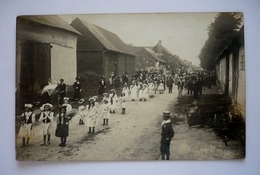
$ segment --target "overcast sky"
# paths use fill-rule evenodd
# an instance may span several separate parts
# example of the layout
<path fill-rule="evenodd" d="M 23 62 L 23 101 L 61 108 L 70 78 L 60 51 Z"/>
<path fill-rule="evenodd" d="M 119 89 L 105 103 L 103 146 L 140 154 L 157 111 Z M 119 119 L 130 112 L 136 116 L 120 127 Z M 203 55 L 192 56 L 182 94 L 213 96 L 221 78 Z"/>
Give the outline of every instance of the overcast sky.
<path fill-rule="evenodd" d="M 216 17 L 217 13 L 159 13 L 155 14 L 117 14 L 73 15 L 59 15 L 70 24 L 72 20 L 78 17 L 88 22 L 92 23 L 112 32 L 116 34 L 127 44 L 132 44 L 135 46 L 154 46 L 161 40 L 163 46 L 170 50 L 172 54 L 177 55 L 181 58 L 191 61 L 195 65 L 199 65 L 199 61 L 198 56 L 200 51 L 208 37 L 207 28 L 211 22 L 214 22 L 214 18 Z"/>

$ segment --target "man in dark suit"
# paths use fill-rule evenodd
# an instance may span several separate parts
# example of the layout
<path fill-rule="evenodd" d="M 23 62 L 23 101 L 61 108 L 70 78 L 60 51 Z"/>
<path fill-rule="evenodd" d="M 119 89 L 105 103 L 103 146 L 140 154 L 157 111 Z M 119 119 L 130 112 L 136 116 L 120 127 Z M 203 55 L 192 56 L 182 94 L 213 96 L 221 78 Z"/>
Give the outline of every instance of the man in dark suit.
<path fill-rule="evenodd" d="M 105 78 L 106 77 L 102 76 L 100 82 L 99 80 L 99 84 L 97 85 L 99 85 L 99 89 L 98 93 L 99 95 L 103 95 L 104 92 L 105 94 L 106 85 Z"/>
<path fill-rule="evenodd" d="M 170 156 L 170 145 L 171 139 L 172 139 L 174 135 L 174 131 L 172 127 L 172 124 L 170 118 L 171 115 L 169 111 L 164 111 L 163 114 L 163 121 L 161 125 L 162 130 L 161 135 L 161 143 L 160 150 L 162 158 L 162 160 L 169 160 Z"/>
<path fill-rule="evenodd" d="M 167 82 L 167 86 L 169 89 L 169 93 L 172 93 L 173 84 L 174 82 L 172 77 L 170 76 L 169 75 Z"/>
<path fill-rule="evenodd" d="M 58 92 L 59 98 L 58 103 L 62 105 L 63 103 L 64 98 L 66 95 L 66 84 L 64 83 L 64 79 L 60 79 L 60 84 L 58 84 Z"/>
<path fill-rule="evenodd" d="M 78 77 L 76 77 L 76 83 L 75 81 L 73 85 L 74 89 L 74 93 L 73 100 L 77 101 L 81 99 L 81 85 L 79 80 L 81 79 Z"/>

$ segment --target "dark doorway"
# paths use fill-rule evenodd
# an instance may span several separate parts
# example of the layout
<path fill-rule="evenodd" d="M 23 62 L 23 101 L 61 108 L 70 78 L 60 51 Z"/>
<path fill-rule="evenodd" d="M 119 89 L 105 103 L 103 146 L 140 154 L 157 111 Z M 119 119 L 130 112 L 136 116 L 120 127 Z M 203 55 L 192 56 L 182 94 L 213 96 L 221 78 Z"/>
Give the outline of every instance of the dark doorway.
<path fill-rule="evenodd" d="M 50 48 L 50 44 L 45 43 L 41 43 L 23 42 L 21 46 L 21 68 L 20 83 L 20 87 L 21 93 L 33 95 L 38 93 L 41 92 L 42 88 L 48 83 L 48 80 L 51 76 L 51 67 Z"/>

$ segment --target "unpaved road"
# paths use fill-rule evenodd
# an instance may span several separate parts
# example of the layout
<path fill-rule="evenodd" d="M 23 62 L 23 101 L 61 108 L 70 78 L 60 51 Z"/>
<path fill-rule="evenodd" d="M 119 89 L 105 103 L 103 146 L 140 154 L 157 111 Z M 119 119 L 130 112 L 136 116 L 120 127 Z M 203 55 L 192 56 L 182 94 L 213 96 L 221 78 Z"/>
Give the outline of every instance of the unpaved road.
<path fill-rule="evenodd" d="M 156 94 L 156 97 L 145 102 L 141 101 L 128 101 L 126 115 L 121 115 L 119 111 L 115 114 L 111 114 L 111 118 L 109 122 L 109 126 L 102 126 L 102 119 L 99 115 L 99 122 L 94 135 L 87 135 L 88 129 L 85 125 L 78 125 L 78 117 L 74 117 L 70 124 L 69 136 L 67 142 L 67 147 L 62 148 L 58 146 L 60 142 L 59 138 L 54 137 L 54 125 L 52 136 L 51 145 L 47 146 L 40 146 L 42 139 L 40 132 L 40 126 L 35 127 L 37 136 L 31 141 L 31 145 L 23 148 L 18 148 L 21 144 L 21 138 L 17 137 L 16 142 L 17 160 L 76 160 L 99 161 L 145 160 L 158 160 L 160 157 L 160 137 L 162 117 L 161 115 L 163 110 L 170 110 L 173 114 L 172 118 L 175 135 L 171 143 L 171 160 L 190 160 L 235 159 L 244 159 L 244 148 L 239 141 L 234 140 L 228 141 L 228 147 L 225 146 L 220 137 L 216 136 L 212 128 L 201 128 L 193 127 L 189 129 L 186 119 L 186 116 L 175 112 L 178 111 L 175 105 L 177 100 L 177 93 L 176 90 L 171 94 Z M 216 93 L 212 89 L 205 93 Z M 182 108 L 186 107 L 182 105 L 178 106 Z"/>
<path fill-rule="evenodd" d="M 70 124 L 69 136 L 67 140 L 67 147 L 62 148 L 58 146 L 60 139 L 54 136 L 54 130 L 55 126 L 53 126 L 53 130 L 51 142 L 51 145 L 47 146 L 39 146 L 42 141 L 42 137 L 40 134 L 40 125 L 35 128 L 37 136 L 31 141 L 30 147 L 18 148 L 21 144 L 21 138 L 17 137 L 16 142 L 17 160 L 85 160 L 94 161 L 111 160 L 115 161 L 124 160 L 157 160 L 160 156 L 159 148 L 160 140 L 160 124 L 162 120 L 161 113 L 165 110 L 171 109 L 176 101 L 177 92 L 176 91 L 171 94 L 166 93 L 162 94 L 158 94 L 153 98 L 145 102 L 141 101 L 128 101 L 127 106 L 126 115 L 122 115 L 118 110 L 116 114 L 111 114 L 111 118 L 108 126 L 101 126 L 102 122 L 101 116 L 99 116 L 99 124 L 94 135 L 87 135 L 88 129 L 85 125 L 78 125 L 78 117 L 74 117 Z"/>

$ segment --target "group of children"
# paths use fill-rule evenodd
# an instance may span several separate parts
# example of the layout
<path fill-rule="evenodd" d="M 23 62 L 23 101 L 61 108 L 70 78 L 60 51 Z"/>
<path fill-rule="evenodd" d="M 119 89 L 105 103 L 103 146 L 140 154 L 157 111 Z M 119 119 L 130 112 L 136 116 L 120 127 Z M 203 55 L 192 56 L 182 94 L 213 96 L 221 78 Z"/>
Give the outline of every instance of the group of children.
<path fill-rule="evenodd" d="M 116 113 L 117 108 L 121 110 L 121 114 L 126 114 L 126 101 L 128 100 L 135 101 L 133 100 L 147 101 L 149 97 L 153 97 L 157 90 L 155 83 L 153 81 L 149 81 L 149 83 L 133 82 L 130 88 L 125 83 L 119 98 L 115 90 L 116 89 L 111 89 L 109 93 L 103 93 L 102 104 L 97 103 L 98 97 L 96 96 L 90 97 L 86 104 L 84 99 L 78 100 L 79 106 L 76 112 L 69 103 L 69 98 L 65 96 L 63 100 L 64 104 L 59 108 L 59 112 L 55 117 L 52 109 L 54 105 L 47 103 L 42 105 L 41 110 L 40 116 L 38 121 L 41 123 L 41 133 L 43 137 L 43 142 L 39 145 L 46 146 L 50 145 L 51 135 L 51 131 L 53 123 L 56 127 L 55 136 L 60 137 L 61 141 L 62 142 L 58 145 L 62 147 L 66 146 L 66 141 L 69 134 L 69 123 L 73 116 L 78 114 L 79 118 L 79 125 L 86 125 L 89 129 L 88 134 L 94 133 L 97 123 L 99 107 L 101 110 L 101 116 L 103 120 L 103 126 L 107 126 L 110 118 L 111 114 Z M 32 110 L 33 105 L 29 104 L 25 104 L 25 110 L 19 118 L 21 123 L 19 134 L 22 138 L 22 147 L 29 145 L 30 137 L 35 135 L 34 129 L 35 117 L 36 116 Z M 162 88 L 158 91 L 163 91 Z"/>
<path fill-rule="evenodd" d="M 75 112 L 72 108 L 72 107 L 68 102 L 69 100 L 66 96 L 64 99 L 64 103 L 60 108 L 60 110 L 58 114 L 54 118 L 54 112 L 52 111 L 53 105 L 49 103 L 47 103 L 43 104 L 40 108 L 41 111 L 40 116 L 38 121 L 41 123 L 41 133 L 43 137 L 43 142 L 39 145 L 42 146 L 46 146 L 50 145 L 52 127 L 55 120 L 56 121 L 56 125 L 55 136 L 60 137 L 61 141 L 62 142 L 58 145 L 62 147 L 66 146 L 66 138 L 68 137 L 69 123 L 69 122 L 75 114 Z M 28 146 L 31 137 L 35 136 L 34 126 L 35 124 L 35 116 L 36 116 L 32 110 L 33 105 L 31 104 L 26 104 L 24 105 L 25 111 L 19 117 L 21 124 L 19 132 L 19 136 L 23 137 L 22 138 L 22 146 L 20 147 Z"/>

